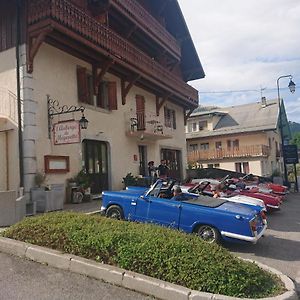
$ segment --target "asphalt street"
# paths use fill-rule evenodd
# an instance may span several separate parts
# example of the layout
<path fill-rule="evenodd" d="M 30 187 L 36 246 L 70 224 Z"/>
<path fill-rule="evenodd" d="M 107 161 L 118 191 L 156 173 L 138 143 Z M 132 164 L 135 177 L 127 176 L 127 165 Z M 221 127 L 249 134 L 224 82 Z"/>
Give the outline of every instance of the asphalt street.
<path fill-rule="evenodd" d="M 99 281 L 88 277 L 54 268 L 27 260 L 1 253 L 0 254 L 0 300 L 60 300 L 64 299 L 77 300 L 100 300 L 148 300 L 155 298 L 147 296 Z"/>
<path fill-rule="evenodd" d="M 231 251 L 234 255 L 255 260 L 274 268 L 280 271 L 291 278 L 297 285 L 298 292 L 300 289 L 300 193 L 291 193 L 283 204 L 280 211 L 272 212 L 267 214 L 268 226 L 265 236 L 260 239 L 257 244 L 253 245 L 245 244 L 226 244 L 226 248 Z"/>

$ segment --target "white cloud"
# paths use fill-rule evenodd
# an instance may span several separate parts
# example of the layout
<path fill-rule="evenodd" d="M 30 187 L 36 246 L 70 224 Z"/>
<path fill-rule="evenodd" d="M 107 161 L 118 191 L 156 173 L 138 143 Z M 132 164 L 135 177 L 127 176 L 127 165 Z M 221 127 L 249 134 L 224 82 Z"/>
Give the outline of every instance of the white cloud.
<path fill-rule="evenodd" d="M 200 101 L 204 104 L 213 104 L 233 105 L 238 103 L 255 102 L 260 98 L 260 87 L 267 87 L 263 94 L 269 99 L 277 98 L 276 80 L 280 75 L 293 74 L 298 89 L 294 95 L 290 95 L 287 90 L 282 89 L 279 94 L 286 102 L 288 117 L 294 121 L 300 122 L 299 108 L 300 104 L 296 99 L 300 97 L 300 44 L 299 39 L 300 17 L 300 0 L 254 0 L 250 1 L 232 0 L 178 0 L 181 7 L 206 75 L 204 79 L 194 81 L 189 83 L 200 91 L 223 91 L 251 89 L 259 90 L 258 92 L 215 94 L 201 94 Z M 288 78 L 280 80 L 280 88 L 286 87 L 288 83 Z"/>

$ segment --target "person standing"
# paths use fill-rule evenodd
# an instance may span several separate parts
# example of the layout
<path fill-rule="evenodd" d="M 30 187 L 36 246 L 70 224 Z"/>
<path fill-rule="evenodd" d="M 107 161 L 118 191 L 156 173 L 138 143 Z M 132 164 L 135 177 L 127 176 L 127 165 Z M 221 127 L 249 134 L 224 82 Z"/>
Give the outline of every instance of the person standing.
<path fill-rule="evenodd" d="M 148 164 L 148 175 L 151 179 L 152 182 L 156 180 L 157 176 L 156 170 L 158 169 L 154 166 L 154 161 L 149 161 Z"/>
<path fill-rule="evenodd" d="M 157 169 L 159 174 L 158 174 L 160 178 L 167 178 L 169 174 L 169 169 L 167 165 L 166 164 L 166 160 L 162 159 L 161 162 L 161 163 L 158 167 Z"/>

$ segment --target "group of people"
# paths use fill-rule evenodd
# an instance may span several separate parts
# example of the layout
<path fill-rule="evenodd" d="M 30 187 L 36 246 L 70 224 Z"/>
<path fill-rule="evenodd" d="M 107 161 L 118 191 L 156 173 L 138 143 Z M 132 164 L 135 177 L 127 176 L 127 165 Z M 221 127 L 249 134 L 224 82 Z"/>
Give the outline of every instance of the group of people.
<path fill-rule="evenodd" d="M 148 164 L 148 173 L 151 178 L 167 178 L 169 175 L 169 168 L 167 165 L 167 164 L 166 160 L 162 159 L 160 164 L 157 168 L 156 166 L 155 168 L 154 161 L 149 161 Z"/>

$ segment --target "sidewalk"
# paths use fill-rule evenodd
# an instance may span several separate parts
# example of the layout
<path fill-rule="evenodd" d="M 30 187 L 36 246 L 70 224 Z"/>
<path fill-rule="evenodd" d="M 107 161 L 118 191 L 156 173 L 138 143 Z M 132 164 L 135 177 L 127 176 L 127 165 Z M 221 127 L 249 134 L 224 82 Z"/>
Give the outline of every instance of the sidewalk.
<path fill-rule="evenodd" d="M 100 212 L 101 204 L 102 203 L 101 199 L 96 199 L 89 202 L 84 202 L 76 204 L 72 203 L 65 203 L 63 209 L 63 211 L 84 212 L 82 213 L 95 213 Z"/>

